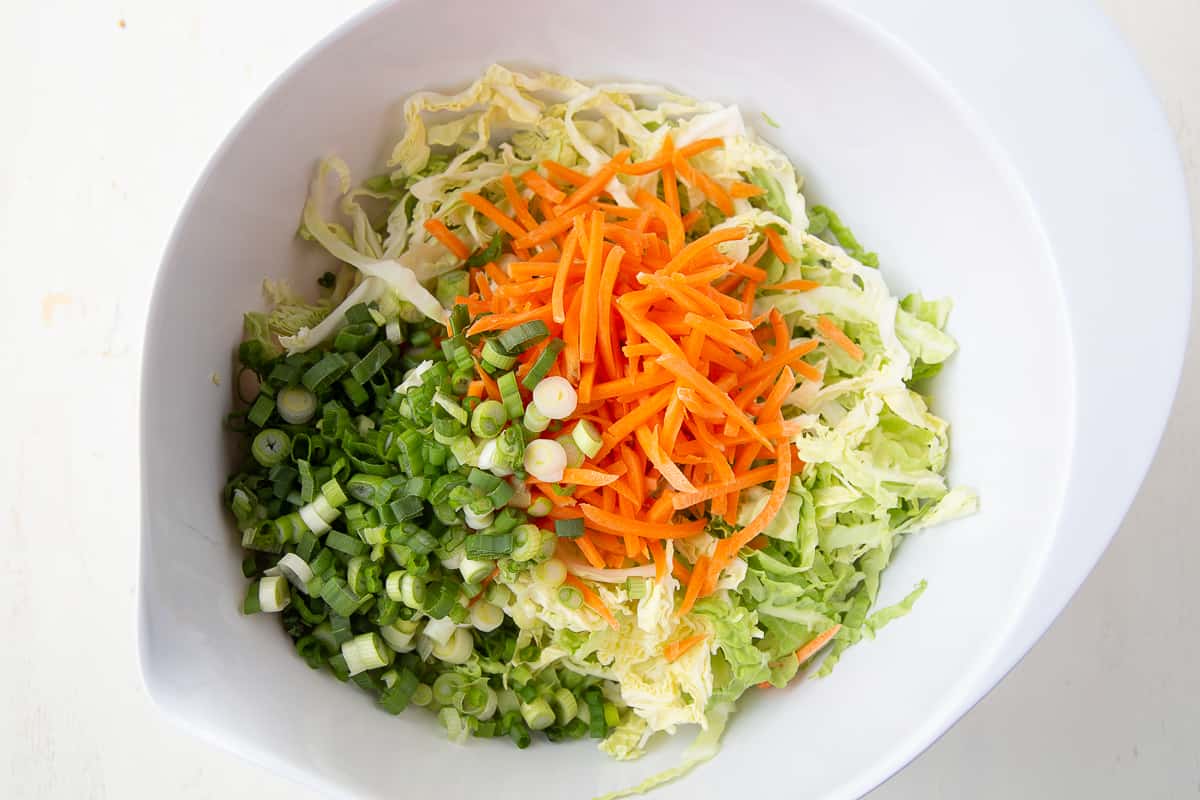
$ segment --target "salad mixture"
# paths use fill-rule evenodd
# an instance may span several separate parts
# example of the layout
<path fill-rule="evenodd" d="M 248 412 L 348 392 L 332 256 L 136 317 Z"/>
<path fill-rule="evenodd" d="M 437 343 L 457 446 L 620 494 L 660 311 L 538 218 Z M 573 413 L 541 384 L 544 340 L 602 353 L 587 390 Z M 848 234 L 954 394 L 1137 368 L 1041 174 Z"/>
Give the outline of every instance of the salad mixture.
<path fill-rule="evenodd" d="M 593 737 L 615 759 L 637 758 L 654 735 L 694 724 L 702 731 L 681 766 L 634 788 L 643 791 L 712 755 L 731 707 L 748 689 L 781 689 L 808 668 L 824 676 L 846 649 L 912 608 L 923 583 L 895 606 L 873 611 L 882 573 L 904 534 L 974 511 L 974 493 L 946 486 L 947 427 L 917 390 L 956 349 L 945 329 L 950 302 L 891 296 L 875 259 L 830 209 L 807 205 L 790 161 L 748 128 L 738 110 L 642 84 L 586 85 L 560 75 L 527 76 L 496 66 L 461 94 L 416 93 L 405 104 L 406 129 L 386 172 L 354 187 L 347 166 L 335 157 L 320 163 L 299 231 L 337 258 L 314 301 L 268 280 L 269 312 L 247 314 L 239 359 L 254 388 L 230 423 L 246 435 L 245 462 L 224 489 L 246 549 L 244 613 L 276 613 L 306 663 L 365 689 L 391 714 L 415 705 L 432 709 L 451 738 L 507 737 L 523 749 L 540 733 L 551 742 Z"/>

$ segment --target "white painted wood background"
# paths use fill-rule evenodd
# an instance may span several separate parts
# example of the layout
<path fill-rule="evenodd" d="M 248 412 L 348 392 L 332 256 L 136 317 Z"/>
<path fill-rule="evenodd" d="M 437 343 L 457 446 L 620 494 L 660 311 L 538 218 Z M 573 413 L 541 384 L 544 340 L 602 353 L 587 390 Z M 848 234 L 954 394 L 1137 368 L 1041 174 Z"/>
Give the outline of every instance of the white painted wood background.
<path fill-rule="evenodd" d="M 165 237 L 201 167 L 232 124 L 273 77 L 327 31 L 366 3 L 362 0 L 162 3 L 154 0 L 5 2 L 0 34 L 3 112 L 0 117 L 0 408 L 0 501 L 0 798 L 309 798 L 315 794 L 181 734 L 158 714 L 141 689 L 136 666 L 134 596 L 138 517 L 136 484 L 113 485 L 108 476 L 136 474 L 135 391 L 146 302 Z M 875 800 L 947 798 L 1183 797 L 1200 792 L 1200 677 L 1194 606 L 1194 568 L 1200 561 L 1200 339 L 1194 327 L 1188 367 L 1162 449 L 1131 513 L 1099 567 L 1045 638 L 999 687 L 924 755 L 872 795 Z M 1195 207 L 1200 206 L 1200 4 L 1195 0 L 1103 0 L 1149 74 L 1179 138 Z"/>

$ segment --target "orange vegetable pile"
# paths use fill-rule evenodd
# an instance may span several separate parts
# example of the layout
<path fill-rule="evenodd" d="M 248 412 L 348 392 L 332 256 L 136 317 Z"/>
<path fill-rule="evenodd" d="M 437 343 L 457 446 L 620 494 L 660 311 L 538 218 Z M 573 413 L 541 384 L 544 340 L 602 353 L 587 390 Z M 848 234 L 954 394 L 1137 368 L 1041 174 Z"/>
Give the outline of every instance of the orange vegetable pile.
<path fill-rule="evenodd" d="M 714 552 L 686 565 L 675 552 L 674 573 L 686 586 L 677 616 L 714 589 L 722 570 L 765 529 L 783 505 L 791 476 L 802 467 L 791 444 L 800 427 L 784 419 L 781 406 L 800 378 L 816 381 L 822 376 L 802 358 L 819 346 L 816 339 L 794 343 L 778 311 L 755 317 L 752 304 L 767 275 L 757 264 L 768 248 L 785 263 L 792 259 L 777 230 L 764 229 L 764 242 L 743 263 L 726 257 L 717 246 L 754 235 L 742 227 L 718 228 L 687 242 L 688 231 L 700 214 L 681 214 L 677 179 L 695 188 L 726 215 L 733 213 L 732 200 L 762 193 L 749 183 L 722 184 L 695 168 L 688 159 L 723 143 L 718 139 L 701 140 L 676 150 L 669 135 L 657 156 L 631 165 L 628 149 L 620 152 L 590 177 L 551 161 L 518 177 L 529 198 L 509 174 L 502 180 L 508 213 L 480 194 L 464 193 L 464 200 L 511 237 L 508 245 L 515 259 L 503 269 L 492 262 L 472 273 L 473 293 L 458 299 L 476 319 L 468 334 L 502 330 L 537 319 L 566 344 L 550 374 L 566 377 L 577 389 L 580 404 L 564 431 L 583 419 L 598 425 L 603 439 L 599 452 L 579 468 L 566 471 L 563 482 L 576 487 L 570 496 L 531 479 L 530 488 L 553 501 L 550 519 L 583 518 L 584 534 L 571 542 L 595 569 L 654 563 L 660 581 L 668 568 L 663 542 L 704 532 L 709 516 L 722 519 L 733 533 L 717 542 Z M 617 206 L 604 189 L 618 174 L 647 175 L 660 173 L 663 200 L 647 191 L 637 191 L 633 207 Z M 744 527 L 736 527 L 743 491 L 771 482 L 769 501 Z M 832 322 L 821 318 L 820 338 L 861 359 L 862 353 Z M 549 339 L 521 354 L 517 377 L 522 379 L 547 345 Z M 496 384 L 482 370 L 470 394 L 500 398 Z M 612 621 L 598 596 L 576 579 L 587 604 Z M 458 254 L 460 241 L 443 225 L 429 231 Z M 817 286 L 806 280 L 768 287 L 801 291 Z"/>

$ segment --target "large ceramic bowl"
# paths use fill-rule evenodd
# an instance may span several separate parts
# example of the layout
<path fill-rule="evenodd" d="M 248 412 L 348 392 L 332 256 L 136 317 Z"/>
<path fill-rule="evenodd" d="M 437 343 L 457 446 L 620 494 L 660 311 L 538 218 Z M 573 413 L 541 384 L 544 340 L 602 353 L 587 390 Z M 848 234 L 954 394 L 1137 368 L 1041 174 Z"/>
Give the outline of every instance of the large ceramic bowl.
<path fill-rule="evenodd" d="M 955 298 L 952 330 L 962 347 L 934 390 L 936 410 L 953 422 L 952 480 L 980 490 L 982 513 L 908 541 L 885 576 L 884 602 L 926 578 L 930 587 L 912 615 L 848 654 L 831 677 L 744 701 L 719 757 L 658 797 L 730 797 L 746 791 L 847 798 L 867 791 L 928 745 L 1003 675 L 1043 632 L 1099 556 L 1139 486 L 1168 412 L 1181 359 L 1190 293 L 1186 202 L 1169 133 L 1127 53 L 1095 11 L 1070 4 L 858 1 L 851 10 L 821 2 L 754 3 L 532 0 L 503 4 L 444 0 L 379 6 L 331 35 L 277 82 L 226 140 L 195 189 L 178 223 L 159 275 L 146 339 L 142 412 L 143 502 L 140 643 L 146 685 L 163 710 L 201 736 L 336 795 L 573 798 L 630 785 L 675 761 L 682 743 L 671 743 L 636 764 L 610 762 L 587 743 L 515 751 L 505 743 L 449 744 L 428 714 L 390 715 L 298 660 L 273 618 L 241 618 L 237 541 L 218 499 L 230 463 L 219 425 L 230 398 L 208 380 L 214 370 L 227 376 L 242 311 L 257 302 L 261 278 L 317 274 L 323 256 L 294 237 L 314 159 L 336 151 L 362 176 L 377 170 L 397 132 L 397 102 L 414 89 L 460 87 L 492 62 L 561 71 L 584 79 L 631 78 L 661 82 L 699 96 L 733 102 L 809 176 L 808 193 L 838 209 L 879 254 L 892 288 Z M 767 111 L 782 127 L 766 128 L 759 111 Z"/>

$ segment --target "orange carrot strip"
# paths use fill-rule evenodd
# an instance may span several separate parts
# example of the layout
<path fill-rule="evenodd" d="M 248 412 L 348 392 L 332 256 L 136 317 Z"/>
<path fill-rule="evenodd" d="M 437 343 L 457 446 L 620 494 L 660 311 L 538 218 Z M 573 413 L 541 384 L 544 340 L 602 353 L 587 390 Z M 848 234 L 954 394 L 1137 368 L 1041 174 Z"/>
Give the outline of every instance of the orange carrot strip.
<path fill-rule="evenodd" d="M 691 229 L 700 218 L 704 212 L 699 208 L 695 208 L 690 211 L 681 218 L 681 222 L 685 230 L 690 232 Z"/>
<path fill-rule="evenodd" d="M 698 558 L 692 571 L 683 602 L 676 611 L 674 617 L 680 618 L 691 610 L 699 596 L 701 588 L 703 587 L 707 577 L 711 559 L 706 555 Z"/>
<path fill-rule="evenodd" d="M 674 387 L 669 385 L 662 388 L 655 394 L 644 400 L 631 411 L 613 423 L 607 430 L 602 433 L 603 445 L 596 457 L 601 458 L 623 439 L 645 424 L 667 406 L 674 391 Z"/>
<path fill-rule="evenodd" d="M 578 387 L 578 399 L 580 404 L 586 406 L 591 404 L 592 400 L 592 388 L 594 385 L 597 363 L 593 362 L 582 365 L 581 376 Z"/>
<path fill-rule="evenodd" d="M 649 539 L 673 539 L 691 536 L 703 531 L 705 524 L 704 519 L 679 523 L 658 523 L 633 519 L 626 519 L 618 514 L 611 513 L 593 505 L 585 503 L 580 506 L 586 519 L 599 530 L 616 535 L 622 535 L 626 532 Z"/>
<path fill-rule="evenodd" d="M 542 176 L 535 170 L 530 170 L 522 174 L 521 179 L 532 192 L 554 204 L 560 203 L 565 199 L 566 195 Z"/>
<path fill-rule="evenodd" d="M 689 144 L 679 148 L 677 151 L 678 156 L 684 158 L 691 158 L 710 149 L 724 146 L 724 139 L 717 137 L 699 139 Z"/>
<path fill-rule="evenodd" d="M 766 506 L 742 529 L 726 539 L 721 540 L 720 545 L 726 554 L 733 555 L 743 546 L 764 530 L 782 507 L 787 494 L 791 473 L 790 442 L 782 441 L 775 448 L 776 470 L 775 482 Z"/>
<path fill-rule="evenodd" d="M 551 519 L 582 519 L 582 513 L 578 507 L 564 506 L 555 506 L 546 516 Z"/>
<path fill-rule="evenodd" d="M 579 334 L 580 362 L 585 363 L 595 361 L 595 355 L 597 320 L 597 299 L 602 268 L 603 234 L 603 214 L 598 211 L 593 211 L 590 218 L 586 257 L 586 268 L 582 292 L 584 300 L 580 309 Z"/>
<path fill-rule="evenodd" d="M 796 383 L 793 371 L 789 367 L 785 367 L 771 391 L 758 411 L 757 418 L 763 422 L 771 422 L 781 418 L 780 413 L 783 400 L 795 388 Z"/>
<path fill-rule="evenodd" d="M 800 358 L 817 348 L 818 341 L 813 339 L 790 348 L 782 354 L 773 355 L 746 373 L 743 377 L 746 382 L 755 381 L 766 375 L 774 376 L 775 372 L 785 366 L 791 366 L 795 369 L 801 363 Z"/>
<path fill-rule="evenodd" d="M 579 352 L 579 322 L 583 296 L 582 287 L 577 285 L 573 291 L 567 307 L 566 317 L 562 327 L 562 338 L 564 342 L 563 359 L 567 379 L 577 385 L 581 376 Z"/>
<path fill-rule="evenodd" d="M 675 355 L 664 355 L 657 359 L 658 363 L 676 375 L 678 379 L 697 391 L 707 399 L 725 411 L 731 421 L 761 441 L 763 445 L 769 446 L 770 442 L 758 432 L 753 423 L 742 410 L 737 407 L 727 393 L 723 392 L 684 359 Z"/>
<path fill-rule="evenodd" d="M 763 290 L 782 291 L 809 291 L 820 287 L 821 284 L 815 281 L 801 279 L 782 282 L 775 284 L 765 285 L 761 287 Z"/>
<path fill-rule="evenodd" d="M 531 229 L 527 233 L 523 231 L 513 239 L 513 247 L 532 247 L 548 241 L 567 231 L 572 225 L 575 218 L 584 213 L 587 209 L 575 209 L 560 216 L 553 217 Z"/>
<path fill-rule="evenodd" d="M 711 320 L 690 312 L 685 317 L 684 322 L 692 326 L 694 330 L 702 330 L 707 337 L 714 340 L 735 351 L 743 354 L 753 363 L 758 363 L 763 359 L 764 355 L 761 349 L 750 337 L 738 334 L 725 328 Z"/>
<path fill-rule="evenodd" d="M 600 597 L 575 575 L 567 574 L 566 583 L 576 588 L 582 595 L 585 603 L 607 621 L 611 628 L 615 629 L 619 627 L 616 619 Z"/>
<path fill-rule="evenodd" d="M 659 445 L 657 434 L 647 430 L 643 427 L 639 427 L 634 433 L 637 441 L 642 451 L 671 487 L 677 491 L 684 492 L 695 491 L 695 488 L 674 462 L 666 454 Z"/>
<path fill-rule="evenodd" d="M 561 481 L 566 484 L 601 487 L 612 483 L 620 478 L 621 473 L 612 473 L 594 469 L 574 468 L 566 468 Z"/>
<path fill-rule="evenodd" d="M 578 230 L 573 230 L 568 236 L 563 248 L 561 257 L 559 261 L 552 290 L 552 319 L 561 325 L 565 320 L 566 312 L 564 304 L 564 294 L 570 268 L 577 250 L 578 238 Z"/>
<path fill-rule="evenodd" d="M 610 251 L 603 265 L 598 284 L 597 311 L 597 335 L 601 361 L 610 377 L 618 374 L 612 336 L 612 299 L 615 285 L 621 262 L 625 252 L 621 246 L 614 246 Z"/>
<path fill-rule="evenodd" d="M 483 301 L 488 301 L 492 299 L 492 290 L 486 274 L 481 270 L 474 270 L 471 274 L 476 285 L 478 293 Z"/>
<path fill-rule="evenodd" d="M 680 206 L 676 176 L 676 169 L 673 162 L 675 150 L 672 136 L 668 132 L 659 154 L 666 160 L 661 171 L 663 201 L 670 209 L 673 217 L 680 217 Z"/>
<path fill-rule="evenodd" d="M 584 535 L 575 539 L 575 544 L 592 566 L 601 569 L 605 568 L 605 563 L 603 558 L 585 531 Z"/>
<path fill-rule="evenodd" d="M 577 186 L 581 185 L 587 182 L 588 176 L 550 160 L 543 160 L 540 165 L 552 176 L 564 182 Z"/>
<path fill-rule="evenodd" d="M 793 259 L 778 231 L 771 227 L 764 228 L 766 238 L 771 250 L 782 263 L 786 265 L 791 263 Z"/>
<path fill-rule="evenodd" d="M 664 645 L 663 650 L 664 658 L 669 662 L 673 662 L 679 658 L 696 645 L 708 639 L 709 634 L 705 633 L 700 633 L 674 641 Z"/>
<path fill-rule="evenodd" d="M 626 149 L 619 152 L 607 163 L 575 190 L 555 211 L 561 214 L 600 194 L 615 175 L 618 166 L 628 160 L 631 151 Z"/>
<path fill-rule="evenodd" d="M 731 272 L 738 276 L 748 278 L 753 281 L 761 283 L 766 280 L 767 276 L 765 270 L 744 262 L 737 262 L 731 268 Z"/>
<path fill-rule="evenodd" d="M 676 494 L 672 499 L 673 506 L 677 511 L 696 505 L 712 498 L 758 485 L 772 479 L 777 472 L 775 465 L 768 465 L 745 472 L 739 477 L 717 483 L 702 485 L 694 492 Z"/>
<path fill-rule="evenodd" d="M 510 276 L 503 271 L 495 262 L 487 262 L 483 267 L 484 271 L 494 284 L 499 287 L 507 284 L 511 282 Z"/>
<path fill-rule="evenodd" d="M 554 279 L 551 275 L 550 277 L 537 278 L 526 281 L 510 283 L 498 287 L 495 293 L 495 297 L 514 298 L 521 298 L 529 295 L 552 290 Z"/>
<path fill-rule="evenodd" d="M 470 192 L 463 192 L 461 196 L 463 200 L 515 238 L 523 237 L 526 233 L 525 229 L 480 194 Z"/>
<path fill-rule="evenodd" d="M 622 174 L 639 176 L 646 175 L 661 169 L 669 162 L 661 156 L 657 156 L 653 158 L 631 164 L 626 163 L 618 166 L 618 172 Z"/>
<path fill-rule="evenodd" d="M 484 371 L 480 364 L 476 361 L 475 368 L 479 378 L 479 382 L 483 384 L 485 393 L 489 399 L 499 400 L 501 396 L 498 386 L 495 380 Z"/>
<path fill-rule="evenodd" d="M 656 582 L 661 582 L 666 573 L 666 562 L 664 549 L 662 543 L 658 540 L 650 539 L 647 543 L 655 565 L 655 578 Z"/>
<path fill-rule="evenodd" d="M 485 388 L 483 381 L 479 380 L 473 380 L 469 382 L 468 387 L 467 396 L 472 397 L 481 398 L 484 396 Z"/>
<path fill-rule="evenodd" d="M 827 316 L 821 315 L 818 319 L 818 329 L 826 338 L 846 352 L 854 361 L 862 361 L 864 357 L 864 351 L 854 342 L 831 320 Z"/>
<path fill-rule="evenodd" d="M 527 229 L 531 229 L 537 226 L 537 222 L 530 213 L 527 203 L 520 194 L 510 173 L 505 173 L 502 177 L 501 183 L 507 199 L 520 224 Z"/>
<path fill-rule="evenodd" d="M 685 232 L 679 214 L 663 201 L 646 191 L 642 190 L 637 193 L 635 200 L 641 206 L 650 210 L 658 220 L 662 222 L 667 234 L 668 248 L 672 255 L 678 252 L 684 247 Z"/>
<path fill-rule="evenodd" d="M 751 183 L 739 181 L 732 182 L 728 191 L 731 197 L 736 199 L 757 197 L 765 193 L 765 190 Z"/>
<path fill-rule="evenodd" d="M 652 373 L 644 373 L 631 377 L 622 378 L 598 384 L 592 389 L 592 401 L 603 401 L 627 395 L 637 395 L 671 382 L 675 379 L 663 369 Z M 653 350 L 650 355 L 658 355 L 657 351 Z"/>
<path fill-rule="evenodd" d="M 440 219 L 428 219 L 424 224 L 425 229 L 455 255 L 459 259 L 467 259 L 471 253 L 469 246 L 456 236 L 449 229 Z"/>
<path fill-rule="evenodd" d="M 540 320 L 549 323 L 553 317 L 549 305 L 527 311 L 504 314 L 494 314 L 480 318 L 468 330 L 469 336 L 494 330 L 506 329 L 529 321 Z"/>
<path fill-rule="evenodd" d="M 669 403 L 665 413 L 660 434 L 660 444 L 663 450 L 669 453 L 674 450 L 682 425 L 686 409 L 677 394 Z"/>
<path fill-rule="evenodd" d="M 723 228 L 712 231 L 698 238 L 681 249 L 666 266 L 663 271 L 668 274 L 682 270 L 698 257 L 705 251 L 719 244 L 744 238 L 745 230 L 739 227 Z"/>
<path fill-rule="evenodd" d="M 802 665 L 806 661 L 833 639 L 843 626 L 840 623 L 835 625 L 819 634 L 804 645 L 795 651 L 795 656 Z"/>

